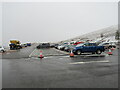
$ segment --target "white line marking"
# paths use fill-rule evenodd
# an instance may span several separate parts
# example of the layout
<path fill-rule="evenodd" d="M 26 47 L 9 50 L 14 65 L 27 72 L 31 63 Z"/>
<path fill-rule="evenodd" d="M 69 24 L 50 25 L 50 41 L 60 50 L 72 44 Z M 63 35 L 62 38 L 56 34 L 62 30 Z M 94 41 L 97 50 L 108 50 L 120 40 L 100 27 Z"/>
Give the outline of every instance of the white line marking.
<path fill-rule="evenodd" d="M 31 56 L 35 51 L 37 49 L 33 49 L 35 50 L 29 55 L 30 58 Z"/>
<path fill-rule="evenodd" d="M 68 52 L 62 51 L 58 49 L 52 48 L 55 50 L 61 53 L 66 54 L 70 54 Z"/>
<path fill-rule="evenodd" d="M 109 62 L 109 60 L 105 60 L 103 61 L 94 61 L 84 62 L 80 62 L 68 63 L 71 64 L 84 64 L 89 63 L 102 62 Z"/>

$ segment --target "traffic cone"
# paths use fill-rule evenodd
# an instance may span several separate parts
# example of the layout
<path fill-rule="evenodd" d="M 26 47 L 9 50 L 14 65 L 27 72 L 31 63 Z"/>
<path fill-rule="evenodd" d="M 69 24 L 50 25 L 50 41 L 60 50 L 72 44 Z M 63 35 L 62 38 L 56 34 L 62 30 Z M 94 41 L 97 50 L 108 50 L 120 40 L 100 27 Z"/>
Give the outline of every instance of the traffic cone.
<path fill-rule="evenodd" d="M 42 55 L 42 51 L 40 51 L 40 55 L 39 58 L 41 58 L 41 59 L 45 57 Z"/>
<path fill-rule="evenodd" d="M 74 54 L 71 49 L 70 56 L 70 57 L 74 57 Z"/>
<path fill-rule="evenodd" d="M 112 55 L 112 52 L 110 48 L 108 54 L 108 55 Z"/>

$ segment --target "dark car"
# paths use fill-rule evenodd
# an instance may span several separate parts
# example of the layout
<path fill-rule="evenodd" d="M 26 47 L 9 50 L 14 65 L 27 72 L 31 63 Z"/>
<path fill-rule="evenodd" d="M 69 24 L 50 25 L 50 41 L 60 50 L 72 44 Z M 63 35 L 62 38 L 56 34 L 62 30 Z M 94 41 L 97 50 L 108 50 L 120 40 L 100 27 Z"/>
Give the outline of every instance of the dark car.
<path fill-rule="evenodd" d="M 57 44 L 50 44 L 51 49 L 52 48 L 55 48 L 59 45 Z"/>
<path fill-rule="evenodd" d="M 27 46 L 31 46 L 31 43 L 27 43 Z"/>
<path fill-rule="evenodd" d="M 36 47 L 37 49 L 44 48 L 49 48 L 50 47 L 50 43 L 44 43 L 40 44 Z"/>
<path fill-rule="evenodd" d="M 54 47 L 54 48 L 58 49 L 59 44 L 55 44 Z"/>

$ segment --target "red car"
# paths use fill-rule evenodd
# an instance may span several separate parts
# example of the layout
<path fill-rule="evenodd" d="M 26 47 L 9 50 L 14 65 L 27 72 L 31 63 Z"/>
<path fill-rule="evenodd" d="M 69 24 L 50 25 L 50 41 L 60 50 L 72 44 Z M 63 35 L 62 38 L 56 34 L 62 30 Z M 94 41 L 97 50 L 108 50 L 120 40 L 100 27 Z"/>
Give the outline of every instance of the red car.
<path fill-rule="evenodd" d="M 85 42 L 77 42 L 72 45 L 77 45 Z"/>

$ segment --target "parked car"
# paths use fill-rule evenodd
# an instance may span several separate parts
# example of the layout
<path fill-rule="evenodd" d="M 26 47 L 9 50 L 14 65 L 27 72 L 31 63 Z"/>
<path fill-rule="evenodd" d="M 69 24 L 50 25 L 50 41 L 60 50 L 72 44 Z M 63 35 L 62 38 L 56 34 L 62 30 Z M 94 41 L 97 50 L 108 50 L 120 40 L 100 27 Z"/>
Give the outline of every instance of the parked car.
<path fill-rule="evenodd" d="M 68 45 L 63 49 L 68 52 L 70 52 L 73 48 L 74 50 L 75 45 Z"/>
<path fill-rule="evenodd" d="M 5 50 L 1 45 L 0 48 L 0 52 L 5 52 Z"/>
<path fill-rule="evenodd" d="M 54 48 L 59 45 L 57 44 L 50 44 L 51 49 L 52 48 Z"/>
<path fill-rule="evenodd" d="M 54 47 L 55 48 L 57 49 L 59 44 L 55 44 Z"/>
<path fill-rule="evenodd" d="M 77 42 L 72 45 L 77 45 L 85 42 Z"/>
<path fill-rule="evenodd" d="M 27 46 L 31 46 L 31 43 L 27 43 Z"/>
<path fill-rule="evenodd" d="M 36 47 L 37 49 L 44 48 L 49 48 L 50 47 L 50 43 L 44 43 L 40 44 Z"/>
<path fill-rule="evenodd" d="M 69 45 L 67 45 L 64 47 L 64 51 L 65 51 L 69 52 L 69 48 L 70 50 Z"/>
<path fill-rule="evenodd" d="M 100 43 L 99 46 L 104 46 L 105 49 L 109 49 L 113 47 L 114 48 L 116 48 L 116 46 L 114 42 L 102 42 L 104 43 Z"/>
<path fill-rule="evenodd" d="M 22 47 L 27 47 L 27 44 L 21 44 Z"/>
<path fill-rule="evenodd" d="M 64 44 L 62 45 L 58 45 L 57 49 L 58 48 L 60 50 L 64 50 L 65 47 Z"/>
<path fill-rule="evenodd" d="M 93 53 L 100 54 L 105 51 L 104 46 L 97 46 L 96 43 L 81 43 L 83 44 L 79 44 L 73 49 L 73 53 L 79 55 L 82 53 L 92 53 L 95 54 Z"/>

